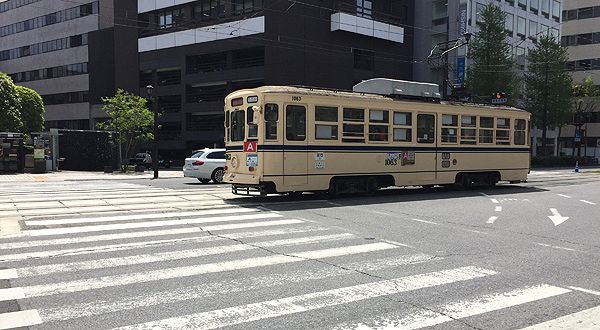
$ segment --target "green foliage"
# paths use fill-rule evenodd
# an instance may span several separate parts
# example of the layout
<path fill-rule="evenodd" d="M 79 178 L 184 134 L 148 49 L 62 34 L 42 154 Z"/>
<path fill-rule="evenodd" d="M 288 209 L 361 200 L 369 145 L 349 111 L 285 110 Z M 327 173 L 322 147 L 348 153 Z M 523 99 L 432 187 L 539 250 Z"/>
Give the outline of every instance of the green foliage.
<path fill-rule="evenodd" d="M 119 88 L 115 96 L 102 98 L 103 104 L 102 108 L 107 114 L 109 118 L 106 122 L 98 123 L 100 129 L 112 131 L 118 133 L 117 138 L 119 143 L 125 147 L 123 149 L 125 158 L 128 158 L 137 143 L 154 138 L 151 129 L 154 122 L 153 113 L 147 108 L 147 101 L 145 98 L 131 94 Z"/>
<path fill-rule="evenodd" d="M 573 86 L 573 110 L 576 117 L 580 117 L 583 114 L 588 114 L 600 110 L 600 91 L 597 86 L 595 86 L 591 76 L 587 76 L 582 84 L 577 84 Z"/>
<path fill-rule="evenodd" d="M 21 109 L 21 119 L 23 123 L 22 132 L 28 134 L 35 132 L 41 132 L 44 128 L 44 120 L 43 115 L 45 110 L 42 98 L 37 92 L 29 88 L 21 86 L 16 86 L 17 93 L 20 99 Z"/>
<path fill-rule="evenodd" d="M 20 114 L 21 108 L 19 97 L 16 87 L 10 77 L 4 73 L 0 72 L 0 131 L 21 132 L 23 125 Z"/>
<path fill-rule="evenodd" d="M 481 21 L 478 24 L 480 28 L 479 32 L 473 36 L 469 44 L 468 57 L 472 62 L 468 70 L 466 85 L 473 96 L 489 97 L 492 93 L 499 92 L 504 92 L 510 95 L 512 100 L 517 99 L 516 92 L 516 83 L 515 74 L 513 70 L 514 62 L 512 58 L 512 46 L 508 43 L 505 29 L 504 31 L 506 14 L 494 3 L 488 3 L 480 14 Z"/>
<path fill-rule="evenodd" d="M 559 44 L 552 36 L 542 36 L 536 44 L 535 48 L 530 49 L 527 58 L 529 65 L 529 70 L 525 77 L 526 89 L 525 108 L 532 113 L 534 125 L 544 131 L 549 128 L 553 128 L 561 126 L 569 121 L 571 116 L 572 79 L 570 75 L 565 69 L 568 58 L 566 49 Z"/>

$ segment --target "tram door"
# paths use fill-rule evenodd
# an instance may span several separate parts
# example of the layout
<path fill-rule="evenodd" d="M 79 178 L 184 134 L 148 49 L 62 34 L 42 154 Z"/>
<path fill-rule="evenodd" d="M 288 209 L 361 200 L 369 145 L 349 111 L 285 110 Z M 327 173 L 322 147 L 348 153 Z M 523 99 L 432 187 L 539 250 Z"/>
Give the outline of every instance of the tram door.
<path fill-rule="evenodd" d="M 436 123 L 436 114 L 432 113 L 417 113 L 417 146 L 419 148 L 415 157 L 416 163 L 416 167 L 420 173 L 419 180 L 430 181 L 436 180 L 437 158 Z"/>
<path fill-rule="evenodd" d="M 284 186 L 305 186 L 308 182 L 308 176 L 307 129 L 307 121 L 306 106 L 295 104 L 289 104 L 285 106 L 285 133 L 283 162 L 284 168 Z"/>

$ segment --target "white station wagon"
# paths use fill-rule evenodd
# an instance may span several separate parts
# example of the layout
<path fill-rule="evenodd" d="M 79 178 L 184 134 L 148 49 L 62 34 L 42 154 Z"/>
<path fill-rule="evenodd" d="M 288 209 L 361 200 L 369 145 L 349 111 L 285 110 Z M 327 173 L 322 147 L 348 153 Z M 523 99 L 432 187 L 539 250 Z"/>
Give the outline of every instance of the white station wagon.
<path fill-rule="evenodd" d="M 197 150 L 191 157 L 185 159 L 185 163 L 183 167 L 183 171 L 184 177 L 189 177 L 196 178 L 203 183 L 207 183 L 211 180 L 215 183 L 222 183 L 224 174 L 225 158 L 225 149 L 212 149 L 206 148 L 201 150 Z"/>

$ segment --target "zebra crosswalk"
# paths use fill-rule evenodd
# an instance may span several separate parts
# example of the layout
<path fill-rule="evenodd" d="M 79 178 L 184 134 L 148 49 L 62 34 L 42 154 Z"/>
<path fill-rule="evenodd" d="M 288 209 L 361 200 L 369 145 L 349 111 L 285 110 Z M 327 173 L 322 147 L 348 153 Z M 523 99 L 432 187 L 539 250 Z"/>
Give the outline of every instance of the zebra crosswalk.
<path fill-rule="evenodd" d="M 600 328 L 600 303 L 598 296 L 555 284 L 532 281 L 501 285 L 502 272 L 488 265 L 460 264 L 401 242 L 363 238 L 355 234 L 256 206 L 229 204 L 211 194 L 186 191 L 192 200 L 205 202 L 196 208 L 171 205 L 176 199 L 143 200 L 135 193 L 147 187 L 118 183 L 89 197 L 88 188 L 65 184 L 62 189 L 27 196 L 27 187 L 20 187 L 21 196 L 10 195 L 10 204 L 19 198 L 46 204 L 15 208 L 16 212 L 35 209 L 38 213 L 21 215 L 24 230 L 19 236 L 0 238 L 0 285 L 0 322 L 0 329 L 27 327 L 35 329 L 212 329 L 224 327 L 251 328 L 394 329 L 416 329 L 435 326 L 456 328 L 475 323 L 477 328 Z M 93 208 L 106 197 L 102 194 L 119 195 L 121 209 L 108 211 L 54 213 L 55 205 L 50 201 L 83 201 Z M 520 307 L 540 303 L 555 309 L 557 298 L 563 304 L 576 302 L 570 314 L 540 315 Z M 513 313 L 512 322 L 496 325 L 484 316 L 494 313 Z M 9 302 L 16 302 L 20 309 L 1 309 Z M 168 195 L 169 189 L 150 189 L 152 193 Z M 156 208 L 130 209 L 129 205 L 152 205 Z M 172 196 L 180 196 L 178 191 L 172 190 Z M 0 190 L 0 196 L 9 194 Z"/>

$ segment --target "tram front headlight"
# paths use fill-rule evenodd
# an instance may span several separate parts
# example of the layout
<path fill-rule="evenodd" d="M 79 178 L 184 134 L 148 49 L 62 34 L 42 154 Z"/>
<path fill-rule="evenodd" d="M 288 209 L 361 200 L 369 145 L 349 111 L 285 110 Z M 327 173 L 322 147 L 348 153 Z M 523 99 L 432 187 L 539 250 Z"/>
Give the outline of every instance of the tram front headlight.
<path fill-rule="evenodd" d="M 233 158 L 232 156 L 231 163 L 232 168 L 237 168 L 238 166 L 238 161 L 237 157 L 234 156 Z"/>

